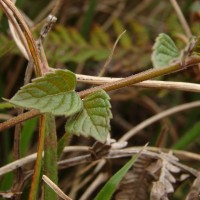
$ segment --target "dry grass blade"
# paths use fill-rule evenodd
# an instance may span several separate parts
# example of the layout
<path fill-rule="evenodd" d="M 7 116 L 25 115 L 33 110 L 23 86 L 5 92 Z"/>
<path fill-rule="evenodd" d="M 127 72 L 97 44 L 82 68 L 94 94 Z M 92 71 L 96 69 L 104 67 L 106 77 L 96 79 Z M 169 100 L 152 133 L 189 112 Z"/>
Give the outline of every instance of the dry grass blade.
<path fill-rule="evenodd" d="M 119 141 L 122 142 L 122 141 L 126 141 L 132 137 L 140 131 L 146 127 L 159 120 L 176 113 L 189 109 L 200 106 L 200 101 L 193 101 L 193 102 L 180 105 L 167 110 L 159 113 L 151 117 L 146 120 L 145 120 L 127 132 L 126 134 L 121 137 Z"/>
<path fill-rule="evenodd" d="M 58 196 L 65 200 L 73 200 L 65 194 L 59 187 L 50 180 L 47 176 L 43 175 L 42 178 L 47 185 L 48 183 L 49 187 L 51 187 L 58 195 Z"/>
<path fill-rule="evenodd" d="M 1 176 L 16 169 L 20 167 L 24 167 L 23 166 L 36 160 L 37 154 L 38 153 L 35 153 L 30 155 L 15 161 L 8 164 L 2 167 L 0 167 L 0 176 Z M 73 152 L 78 151 L 89 152 L 89 147 L 85 146 L 69 146 L 68 148 L 68 146 L 64 148 L 63 152 L 67 153 L 68 152 Z"/>

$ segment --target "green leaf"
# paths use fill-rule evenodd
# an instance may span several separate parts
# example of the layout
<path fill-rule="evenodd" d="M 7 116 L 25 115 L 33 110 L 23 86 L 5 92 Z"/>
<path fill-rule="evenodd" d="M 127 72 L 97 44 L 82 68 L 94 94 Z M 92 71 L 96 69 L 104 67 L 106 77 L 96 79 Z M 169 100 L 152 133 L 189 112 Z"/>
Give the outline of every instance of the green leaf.
<path fill-rule="evenodd" d="M 100 191 L 97 195 L 94 200 L 110 200 L 112 196 L 116 189 L 117 189 L 118 185 L 122 179 L 134 163 L 138 157 L 140 153 L 134 155 L 119 171 L 113 175 Z"/>
<path fill-rule="evenodd" d="M 57 70 L 52 73 L 48 73 L 43 77 L 33 79 L 32 83 L 26 85 L 21 88 L 9 102 L 22 107 L 37 109 L 42 113 L 50 113 L 56 115 L 62 115 L 69 116 L 74 114 L 80 111 L 82 107 L 82 102 L 80 98 L 74 90 L 76 85 L 76 79 L 75 74 L 67 70 Z"/>
<path fill-rule="evenodd" d="M 105 142 L 110 130 L 110 120 L 112 116 L 112 114 L 110 110 L 111 106 L 109 100 L 110 99 L 106 92 L 102 90 L 100 90 L 87 96 L 83 101 L 83 110 L 79 113 L 69 119 L 66 125 L 66 131 L 70 133 L 73 133 L 78 135 L 82 135 L 87 137 L 90 136 L 101 142 Z"/>
<path fill-rule="evenodd" d="M 156 68 L 163 67 L 169 65 L 171 61 L 178 58 L 180 54 L 175 44 L 171 38 L 167 35 L 163 33 L 161 33 L 156 39 L 156 41 L 153 47 L 153 51 L 151 59 L 152 59 L 153 66 Z"/>

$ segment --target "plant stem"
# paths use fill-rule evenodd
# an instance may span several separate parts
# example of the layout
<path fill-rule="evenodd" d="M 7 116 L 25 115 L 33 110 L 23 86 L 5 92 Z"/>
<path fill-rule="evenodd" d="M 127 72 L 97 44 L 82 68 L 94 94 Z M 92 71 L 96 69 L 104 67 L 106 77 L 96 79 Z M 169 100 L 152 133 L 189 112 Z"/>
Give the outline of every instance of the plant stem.
<path fill-rule="evenodd" d="M 151 80 L 145 80 L 147 81 L 142 81 L 142 82 L 131 85 L 131 87 L 148 88 L 160 89 L 177 90 L 188 92 L 195 92 L 199 93 L 200 91 L 200 84 L 196 83 L 187 82 L 169 81 Z M 109 82 L 119 81 L 120 80 L 124 78 L 108 77 L 101 77 L 88 75 L 76 74 L 77 80 L 78 82 L 90 84 L 99 85 L 105 84 Z"/>
<path fill-rule="evenodd" d="M 79 92 L 80 97 L 83 98 L 89 94 L 90 94 L 100 89 L 102 89 L 106 91 L 106 92 L 118 89 L 125 87 L 141 82 L 145 80 L 151 79 L 160 76 L 165 75 L 179 71 L 186 69 L 191 66 L 196 64 L 200 62 L 200 57 L 190 57 L 192 58 L 188 59 L 186 64 L 183 68 L 180 63 L 176 63 L 172 65 L 161 68 L 153 68 L 149 70 L 147 70 L 138 74 L 133 75 L 118 81 L 113 82 L 109 83 L 99 86 L 85 90 L 81 92 Z"/>
<path fill-rule="evenodd" d="M 57 138 L 56 131 L 55 118 L 54 116 L 50 114 L 46 114 L 45 131 L 44 150 L 44 174 L 49 178 L 50 178 L 56 185 L 58 181 L 57 172 L 58 174 L 57 163 Z M 44 200 L 55 200 L 57 199 L 57 195 L 46 183 L 44 186 Z"/>
<path fill-rule="evenodd" d="M 78 93 L 81 98 L 83 98 L 88 95 L 100 89 L 102 89 L 106 91 L 106 92 L 118 89 L 132 85 L 143 81 L 172 73 L 179 71 L 184 70 L 195 65 L 198 65 L 200 62 L 200 57 L 198 56 L 193 56 L 188 58 L 184 67 L 179 64 L 181 63 L 178 63 L 161 68 L 159 68 L 147 70 L 138 74 L 133 75 L 123 79 L 109 83 L 103 84 L 103 85 L 92 88 L 82 91 Z M 0 124 L 0 131 L 2 131 L 6 129 L 15 125 L 16 124 L 26 120 L 32 118 L 41 114 L 38 110 L 32 110 L 25 113 L 6 121 Z"/>
<path fill-rule="evenodd" d="M 42 156 L 44 143 L 45 133 L 45 125 L 46 117 L 47 116 L 43 115 L 40 117 L 39 132 L 39 141 L 37 153 L 37 157 L 34 170 L 33 178 L 31 186 L 31 188 L 29 196 L 29 200 L 37 200 L 39 185 L 41 173 L 42 161 Z"/>
<path fill-rule="evenodd" d="M 15 125 L 16 124 L 20 123 L 27 120 L 37 116 L 42 114 L 37 110 L 31 110 L 27 112 L 19 115 L 6 121 L 1 123 L 0 126 L 0 131 L 2 131 Z"/>

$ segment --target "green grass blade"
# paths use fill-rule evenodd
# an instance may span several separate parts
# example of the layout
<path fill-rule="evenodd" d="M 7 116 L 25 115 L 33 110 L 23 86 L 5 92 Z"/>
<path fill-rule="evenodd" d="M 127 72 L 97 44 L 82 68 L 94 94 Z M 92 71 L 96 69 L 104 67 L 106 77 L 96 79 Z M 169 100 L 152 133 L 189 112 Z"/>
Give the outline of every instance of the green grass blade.
<path fill-rule="evenodd" d="M 184 134 L 182 138 L 179 139 L 177 143 L 172 146 L 173 149 L 183 149 L 187 148 L 188 145 L 194 141 L 199 137 L 200 137 L 200 121 L 198 122 L 190 129 Z"/>
<path fill-rule="evenodd" d="M 117 189 L 118 185 L 124 176 L 128 171 L 134 163 L 140 154 L 139 152 L 138 154 L 134 155 L 118 172 L 112 176 L 109 180 L 104 186 L 95 198 L 95 200 L 110 200 L 112 196 L 116 189 Z"/>

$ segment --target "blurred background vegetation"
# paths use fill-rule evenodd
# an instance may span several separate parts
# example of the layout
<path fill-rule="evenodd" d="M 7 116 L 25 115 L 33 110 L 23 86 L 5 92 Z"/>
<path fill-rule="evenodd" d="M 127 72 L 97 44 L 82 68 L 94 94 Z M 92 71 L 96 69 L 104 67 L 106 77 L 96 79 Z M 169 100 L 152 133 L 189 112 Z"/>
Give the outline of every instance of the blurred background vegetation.
<path fill-rule="evenodd" d="M 23 13 L 36 38 L 44 22 L 49 13 L 55 14 L 58 18 L 56 25 L 46 38 L 44 43 L 44 47 L 50 66 L 54 68 L 70 69 L 76 73 L 82 74 L 97 75 L 101 69 L 109 55 L 114 43 L 119 35 L 125 30 L 127 31 L 121 38 L 115 50 L 113 57 L 104 76 L 115 77 L 124 77 L 152 68 L 151 59 L 152 46 L 157 35 L 162 32 L 166 33 L 172 37 L 180 49 L 185 46 L 187 38 L 174 10 L 170 2 L 166 0 L 161 1 L 155 0 L 100 0 L 102 1 L 94 0 L 62 0 L 58 1 L 40 0 L 18 0 L 16 4 Z M 164 110 L 181 104 L 199 99 L 200 94 L 180 91 L 136 88 L 124 88 L 110 93 L 112 106 L 113 118 L 111 123 L 112 129 L 111 134 L 113 138 L 118 139 L 129 130 L 138 124 L 151 116 Z M 173 116 L 151 125 L 129 140 L 128 146 L 141 146 L 148 142 L 152 146 L 156 146 L 159 135 L 164 133 L 166 138 L 162 144 L 162 147 L 171 148 L 173 147 L 199 153 L 200 139 L 200 114 L 199 109 L 194 109 L 179 113 Z M 6 98 L 11 98 L 22 85 L 27 62 L 18 49 L 11 37 L 6 16 L 0 11 L 0 96 Z M 21 152 L 21 157 L 36 152 L 38 133 L 37 129 L 38 123 L 37 118 L 24 122 L 22 131 Z M 200 31 L 200 2 L 191 0 L 183 1 L 178 2 L 185 17 L 192 31 L 193 35 L 199 35 Z M 59 172 L 60 180 L 60 187 L 68 194 L 77 199 L 87 186 L 87 183 L 79 189 L 76 194 L 73 184 L 69 185 L 69 180 L 77 180 L 76 173 L 80 170 L 80 166 L 77 167 L 71 168 L 67 171 L 63 170 Z M 12 161 L 13 132 L 13 128 L 0 133 L 0 167 Z M 186 71 L 159 78 L 161 80 L 168 80 L 199 83 L 200 77 L 199 68 L 186 70 Z M 16 110 L 11 108 L 7 108 L 1 99 L 0 108 L 1 112 L 0 117 L 0 121 L 4 121 L 16 115 Z M 0 191 L 9 190 L 12 185 L 12 172 L 3 177 L 0 177 Z M 74 136 L 71 140 L 70 144 L 75 145 L 89 145 L 93 144 L 93 140 Z M 109 163 L 105 166 L 110 170 L 111 174 L 123 164 L 125 160 L 118 160 L 118 162 Z M 64 133 L 64 119 L 60 117 L 56 119 L 59 139 Z M 184 190 L 188 185 L 183 185 L 176 193 L 174 199 L 182 199 L 186 194 Z M 28 179 L 28 184 L 24 185 L 25 189 L 22 197 L 26 200 L 30 185 L 30 179 Z M 78 84 L 77 91 L 90 87 L 87 84 Z M 192 135 L 193 137 L 188 137 L 181 145 L 177 143 L 185 135 Z M 195 162 L 189 165 L 199 169 L 200 164 Z M 24 169 L 24 173 L 32 168 L 32 164 Z M 81 176 L 79 181 L 85 178 Z M 70 172 L 77 172 L 73 174 Z"/>

